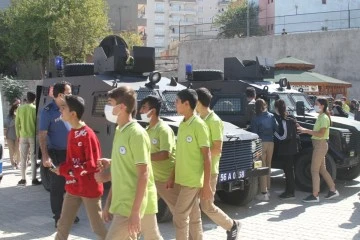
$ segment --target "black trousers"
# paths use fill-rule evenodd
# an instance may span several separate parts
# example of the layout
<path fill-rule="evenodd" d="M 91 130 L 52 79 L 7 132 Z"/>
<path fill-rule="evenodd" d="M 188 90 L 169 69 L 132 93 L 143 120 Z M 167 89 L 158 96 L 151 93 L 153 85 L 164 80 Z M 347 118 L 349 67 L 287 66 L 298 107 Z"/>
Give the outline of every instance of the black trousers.
<path fill-rule="evenodd" d="M 286 185 L 285 192 L 292 194 L 296 193 L 295 192 L 295 184 L 294 165 L 294 155 L 279 155 L 278 158 L 282 163 L 282 165 L 285 175 L 286 181 Z"/>
<path fill-rule="evenodd" d="M 60 218 L 65 190 L 65 179 L 63 176 L 59 176 L 54 173 L 50 171 L 50 198 L 51 208 L 54 215 L 54 219 L 57 220 Z M 55 166 L 59 166 L 59 164 L 65 162 L 66 158 L 66 150 L 59 150 L 49 149 L 48 152 L 51 159 Z"/>

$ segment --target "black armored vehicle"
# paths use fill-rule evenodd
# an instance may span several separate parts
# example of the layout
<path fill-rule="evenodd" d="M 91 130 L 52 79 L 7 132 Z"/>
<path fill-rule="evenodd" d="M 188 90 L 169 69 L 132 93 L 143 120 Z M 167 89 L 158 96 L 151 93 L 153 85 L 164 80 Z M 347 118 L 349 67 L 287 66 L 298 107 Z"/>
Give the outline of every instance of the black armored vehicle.
<path fill-rule="evenodd" d="M 257 57 L 256 60 L 250 60 L 240 61 L 237 57 L 224 58 L 224 71 L 218 70 L 194 70 L 186 82 L 181 84 L 195 88 L 202 86 L 206 87 L 213 93 L 214 97 L 212 107 L 223 120 L 230 122 L 242 128 L 246 128 L 246 112 L 247 102 L 245 94 L 246 87 L 253 87 L 256 89 L 257 97 L 263 98 L 268 104 L 270 111 L 274 112 L 274 102 L 278 99 L 283 99 L 287 105 L 289 114 L 294 115 L 301 126 L 312 129 L 318 114 L 314 111 L 313 104 L 306 94 L 301 91 L 291 89 L 291 85 L 286 79 L 282 79 L 277 83 L 265 80 L 274 78 L 274 65 L 271 59 Z M 332 126 L 330 130 L 329 150 L 326 156 L 326 167 L 333 178 L 351 180 L 359 176 L 360 170 L 360 123 L 351 119 L 336 117 L 332 117 Z M 312 187 L 311 182 L 311 172 L 310 172 L 312 148 L 311 140 L 309 135 L 301 134 L 301 149 L 296 158 L 295 167 L 295 175 L 297 186 L 301 189 L 307 191 L 311 191 Z M 273 168 L 279 167 L 279 163 L 273 158 Z"/>
<path fill-rule="evenodd" d="M 83 97 L 86 103 L 86 107 L 83 118 L 87 125 L 93 129 L 99 139 L 104 157 L 110 157 L 111 153 L 112 143 L 116 125 L 105 120 L 104 108 L 107 103 L 107 92 L 114 88 L 125 85 L 131 86 L 137 93 L 138 102 L 149 95 L 157 95 L 164 101 L 160 115 L 163 120 L 167 121 L 176 134 L 182 117 L 177 116 L 175 105 L 176 96 L 178 92 L 186 87 L 178 83 L 175 78 L 169 79 L 161 76 L 160 72 L 155 71 L 155 49 L 150 47 L 133 47 L 132 61 L 129 61 L 126 42 L 118 36 L 107 36 L 94 51 L 94 64 L 69 64 L 64 67 L 65 76 L 63 77 L 45 79 L 42 85 L 37 87 L 37 106 L 39 110 L 51 101 L 52 86 L 56 83 L 62 81 L 66 81 L 72 84 L 72 93 Z M 226 202 L 236 204 L 245 204 L 252 200 L 257 191 L 257 176 L 268 174 L 269 168 L 262 168 L 259 159 L 261 152 L 261 143 L 257 135 L 243 130 L 232 124 L 225 122 L 223 151 L 220 162 L 219 185 L 219 196 Z M 159 205 L 158 222 L 168 220 L 171 215 L 165 203 L 160 198 Z M 42 181 L 45 189 L 49 189 L 48 168 L 41 167 Z M 147 123 L 139 121 L 144 127 Z"/>

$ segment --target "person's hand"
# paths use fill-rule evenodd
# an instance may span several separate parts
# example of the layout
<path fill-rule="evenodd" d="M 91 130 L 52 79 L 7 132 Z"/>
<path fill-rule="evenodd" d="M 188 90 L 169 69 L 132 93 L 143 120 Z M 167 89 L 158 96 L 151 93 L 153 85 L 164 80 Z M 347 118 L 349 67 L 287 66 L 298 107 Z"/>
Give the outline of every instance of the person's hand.
<path fill-rule="evenodd" d="M 166 183 L 166 189 L 173 189 L 174 187 L 174 180 L 171 176 Z"/>
<path fill-rule="evenodd" d="M 210 185 L 204 185 L 201 191 L 201 198 L 205 200 L 209 200 L 211 199 L 213 194 L 212 193 Z"/>
<path fill-rule="evenodd" d="M 297 126 L 297 131 L 301 133 L 306 133 L 308 129 L 304 128 L 300 126 L 298 128 Z"/>
<path fill-rule="evenodd" d="M 49 157 L 47 158 L 43 158 L 42 161 L 44 167 L 46 167 L 50 168 L 52 165 L 51 166 L 52 161 Z"/>
<path fill-rule="evenodd" d="M 102 211 L 102 218 L 105 223 L 107 223 L 111 221 L 112 221 L 113 217 L 113 216 L 109 211 L 109 207 L 107 207 L 105 206 Z"/>
<path fill-rule="evenodd" d="M 130 217 L 129 218 L 128 228 L 129 234 L 130 236 L 134 236 L 136 237 L 139 232 L 140 234 L 141 228 L 141 220 L 140 213 L 138 212 L 134 212 L 136 213 L 131 213 Z"/>
<path fill-rule="evenodd" d="M 97 169 L 98 171 L 102 171 L 109 168 L 111 163 L 111 159 L 105 158 L 101 158 L 97 160 Z"/>

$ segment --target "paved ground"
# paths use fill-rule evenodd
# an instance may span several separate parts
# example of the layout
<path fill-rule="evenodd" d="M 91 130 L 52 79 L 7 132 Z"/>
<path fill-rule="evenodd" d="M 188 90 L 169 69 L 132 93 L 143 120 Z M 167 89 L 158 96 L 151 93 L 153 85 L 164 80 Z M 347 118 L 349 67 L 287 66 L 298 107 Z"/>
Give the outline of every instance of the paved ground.
<path fill-rule="evenodd" d="M 281 193 L 284 182 L 281 171 L 273 171 L 273 187 L 270 201 L 261 203 L 256 201 L 244 207 L 236 207 L 218 203 L 221 208 L 232 217 L 242 220 L 241 239 L 261 240 L 270 239 L 299 239 L 303 240 L 310 239 L 334 240 L 339 239 L 360 239 L 359 227 L 360 223 L 360 202 L 357 196 L 360 188 L 360 178 L 353 181 L 337 181 L 337 187 L 341 195 L 337 200 L 327 201 L 322 198 L 319 204 L 305 204 L 300 201 L 307 193 L 296 191 L 297 200 L 285 201 L 280 200 L 275 196 Z M 5 154 L 4 177 L 0 185 L 0 239 L 13 240 L 44 239 L 53 239 L 55 230 L 49 203 L 49 195 L 42 186 L 17 187 L 16 183 L 20 178 L 20 170 L 12 170 Z M 79 213 L 80 223 L 74 226 L 69 239 L 96 239 L 90 229 L 84 209 L 82 208 Z M 217 240 L 226 239 L 225 231 L 215 225 L 203 215 L 204 240 Z M 165 240 L 174 239 L 174 230 L 171 223 L 160 224 L 160 230 Z"/>

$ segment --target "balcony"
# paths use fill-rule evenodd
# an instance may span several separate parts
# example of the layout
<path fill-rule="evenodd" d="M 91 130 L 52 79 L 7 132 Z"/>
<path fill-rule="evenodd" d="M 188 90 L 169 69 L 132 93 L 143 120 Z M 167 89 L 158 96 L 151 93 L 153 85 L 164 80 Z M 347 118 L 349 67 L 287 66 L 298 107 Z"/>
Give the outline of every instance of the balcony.
<path fill-rule="evenodd" d="M 195 8 L 170 8 L 169 11 L 170 14 L 185 15 L 195 15 L 197 14 L 197 10 L 196 12 Z"/>
<path fill-rule="evenodd" d="M 180 21 L 180 25 L 183 26 L 188 25 L 192 25 L 196 24 L 195 19 L 192 20 L 190 19 L 185 20 L 181 19 Z M 179 24 L 179 20 L 175 20 L 171 19 L 169 21 L 169 26 L 178 26 Z"/>

